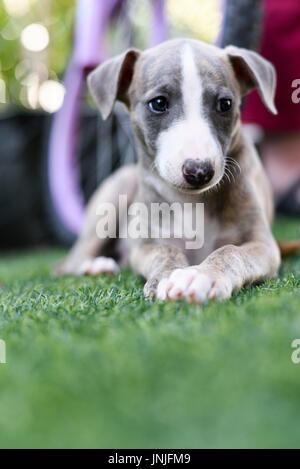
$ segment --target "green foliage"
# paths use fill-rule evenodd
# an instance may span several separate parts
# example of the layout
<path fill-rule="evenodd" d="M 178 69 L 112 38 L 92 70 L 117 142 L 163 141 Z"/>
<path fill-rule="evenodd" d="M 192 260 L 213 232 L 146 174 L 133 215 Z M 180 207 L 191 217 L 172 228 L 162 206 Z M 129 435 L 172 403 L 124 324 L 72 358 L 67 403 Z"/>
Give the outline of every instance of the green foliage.
<path fill-rule="evenodd" d="M 73 26 L 75 18 L 75 0 L 52 0 L 51 17 L 49 21 L 50 27 L 49 26 L 50 32 L 51 43 L 50 50 L 50 61 L 51 67 L 57 74 L 61 75 L 65 69 L 71 51 L 73 31 Z"/>
<path fill-rule="evenodd" d="M 50 78 L 57 75 L 61 76 L 64 70 L 68 60 L 72 43 L 73 27 L 75 15 L 75 0 L 40 0 L 33 2 L 30 11 L 24 15 L 19 17 L 10 17 L 5 10 L 2 0 L 0 0 L 0 78 L 4 79 L 7 86 L 7 96 L 9 104 L 22 105 L 20 98 L 20 94 L 22 87 L 21 80 L 27 77 L 25 75 L 21 79 L 16 77 L 16 68 L 24 59 L 29 60 L 29 65 L 28 74 L 31 72 L 30 67 L 30 61 L 38 58 L 48 69 L 48 75 Z M 32 23 L 43 23 L 48 29 L 50 37 L 50 44 L 47 49 L 40 54 L 26 52 L 22 46 L 20 40 L 20 36 L 23 28 Z M 13 39 L 7 39 L 7 30 Z"/>
<path fill-rule="evenodd" d="M 299 447 L 298 424 L 300 382 L 299 367 L 291 362 L 291 341 L 300 337 L 300 257 L 296 256 L 283 264 L 281 278 L 255 288 L 249 288 L 229 301 L 201 306 L 189 306 L 182 302 L 173 304 L 145 303 L 142 293 L 143 282 L 127 270 L 116 277 L 55 279 L 50 276 L 51 268 L 64 253 L 52 250 L 3 257 L 0 264 L 0 278 L 3 283 L 0 299 L 0 338 L 7 342 L 7 365 L 0 365 L 0 447 L 139 447 L 159 448 L 242 447 Z M 298 224 L 285 222 L 285 237 L 294 238 Z M 281 222 L 276 229 L 283 230 Z"/>

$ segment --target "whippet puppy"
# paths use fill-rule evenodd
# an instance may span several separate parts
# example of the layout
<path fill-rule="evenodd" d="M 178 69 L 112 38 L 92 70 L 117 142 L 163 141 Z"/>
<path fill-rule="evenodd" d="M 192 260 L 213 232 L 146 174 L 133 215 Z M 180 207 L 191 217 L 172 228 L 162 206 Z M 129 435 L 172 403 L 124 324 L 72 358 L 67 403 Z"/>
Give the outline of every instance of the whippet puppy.
<path fill-rule="evenodd" d="M 108 257 L 113 242 L 108 236 L 105 240 L 97 235 L 97 208 L 104 203 L 111 203 L 120 211 L 119 195 L 126 195 L 129 203 L 139 202 L 150 208 L 152 203 L 204 204 L 203 230 L 205 243 L 197 249 L 186 249 L 186 239 L 178 239 L 171 235 L 169 239 L 114 239 L 114 246 L 121 264 L 128 262 L 135 272 L 146 279 L 144 290 L 145 296 L 165 301 L 182 299 L 201 304 L 213 299 L 220 300 L 230 298 L 233 291 L 239 291 L 243 286 L 260 282 L 267 278 L 276 276 L 280 265 L 280 251 L 271 231 L 273 204 L 270 186 L 254 146 L 244 133 L 240 119 L 241 99 L 248 93 L 257 88 L 267 108 L 275 114 L 274 98 L 277 74 L 271 64 L 255 52 L 231 46 L 222 49 L 191 39 L 175 39 L 143 52 L 132 49 L 102 64 L 90 74 L 88 81 L 91 92 L 104 120 L 109 117 L 117 100 L 122 101 L 128 108 L 139 157 L 138 164 L 121 168 L 101 185 L 88 206 L 85 225 L 76 244 L 59 270 L 61 274 L 92 275 L 117 272 L 119 268 L 115 258 Z M 127 211 L 118 218 L 126 221 Z M 119 233 L 123 226 L 118 226 Z"/>

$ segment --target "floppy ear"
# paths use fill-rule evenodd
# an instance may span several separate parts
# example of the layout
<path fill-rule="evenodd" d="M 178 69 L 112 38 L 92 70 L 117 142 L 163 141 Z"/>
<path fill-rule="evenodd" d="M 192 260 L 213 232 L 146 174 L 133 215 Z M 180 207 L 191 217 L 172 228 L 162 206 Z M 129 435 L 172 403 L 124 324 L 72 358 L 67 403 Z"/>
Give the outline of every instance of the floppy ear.
<path fill-rule="evenodd" d="M 89 89 L 94 99 L 100 110 L 102 116 L 105 121 L 108 118 L 112 111 L 116 100 L 120 100 L 129 106 L 129 102 L 127 93 L 133 76 L 135 63 L 140 54 L 139 50 L 131 49 L 116 57 L 105 62 L 99 66 L 92 72 L 88 75 L 88 83 Z"/>
<path fill-rule="evenodd" d="M 275 69 L 271 63 L 255 52 L 245 49 L 233 46 L 229 46 L 224 48 L 233 68 L 237 79 L 240 85 L 242 96 L 247 94 L 254 89 L 257 88 L 263 101 L 267 107 L 273 114 L 277 114 L 277 112 L 274 101 L 276 86 L 276 73 Z"/>

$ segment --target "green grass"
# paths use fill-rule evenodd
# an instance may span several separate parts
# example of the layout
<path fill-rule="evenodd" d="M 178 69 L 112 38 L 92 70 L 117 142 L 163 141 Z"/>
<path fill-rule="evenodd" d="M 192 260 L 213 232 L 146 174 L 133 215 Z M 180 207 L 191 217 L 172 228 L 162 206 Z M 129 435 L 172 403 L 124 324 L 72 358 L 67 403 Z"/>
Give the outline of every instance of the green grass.
<path fill-rule="evenodd" d="M 300 447 L 300 367 L 291 363 L 291 341 L 300 337 L 300 255 L 283 263 L 280 279 L 256 288 L 249 288 L 222 304 L 212 303 L 204 307 L 175 304 L 145 303 L 142 293 L 142 281 L 126 270 L 114 278 L 55 279 L 50 276 L 51 268 L 64 253 L 58 250 L 46 250 L 2 257 L 0 263 L 0 278 L 3 283 L 0 295 L 0 337 L 7 343 L 7 365 L 0 365 L 0 447 L 67 447 L 138 448 L 265 447 Z M 299 222 L 280 220 L 274 230 L 282 238 L 300 237 Z"/>

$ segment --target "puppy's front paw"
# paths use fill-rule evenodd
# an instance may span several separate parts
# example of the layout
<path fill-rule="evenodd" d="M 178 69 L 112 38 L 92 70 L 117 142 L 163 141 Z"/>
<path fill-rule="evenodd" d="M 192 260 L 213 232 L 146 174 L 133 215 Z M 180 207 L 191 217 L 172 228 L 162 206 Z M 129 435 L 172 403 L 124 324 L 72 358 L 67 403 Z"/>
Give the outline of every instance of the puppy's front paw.
<path fill-rule="evenodd" d="M 189 303 L 203 304 L 210 300 L 223 300 L 231 297 L 232 292 L 232 288 L 229 281 L 224 277 L 219 277 L 202 272 L 201 269 L 191 268 L 175 269 L 169 277 L 161 280 L 158 285 L 156 295 L 157 299 L 163 301 L 175 301 L 183 298 Z"/>
<path fill-rule="evenodd" d="M 83 262 L 78 271 L 78 275 L 94 276 L 98 276 L 102 274 L 117 274 L 120 270 L 118 265 L 114 259 L 105 257 L 98 257 L 96 258 L 87 260 Z"/>

